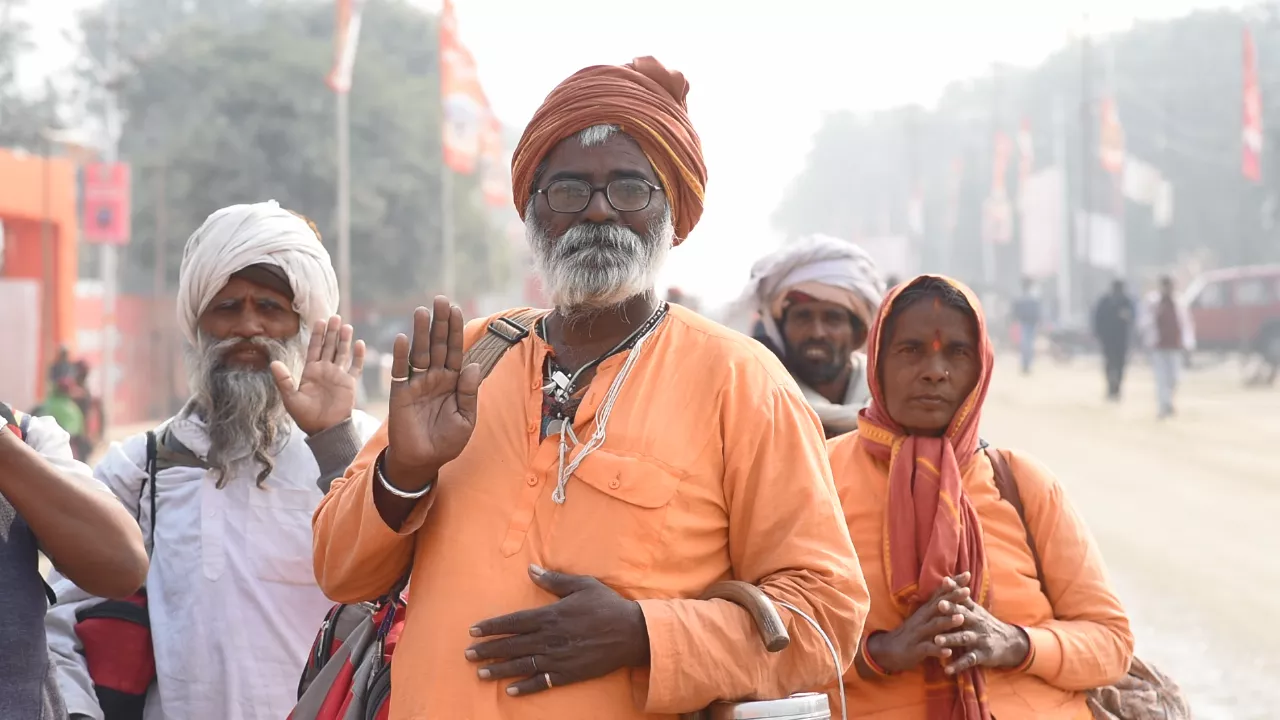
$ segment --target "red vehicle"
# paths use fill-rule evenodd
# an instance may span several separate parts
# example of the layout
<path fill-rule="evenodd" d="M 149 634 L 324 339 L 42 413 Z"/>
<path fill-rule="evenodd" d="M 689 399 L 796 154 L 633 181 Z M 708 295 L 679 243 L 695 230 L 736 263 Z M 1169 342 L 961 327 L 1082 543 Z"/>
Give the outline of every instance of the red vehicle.
<path fill-rule="evenodd" d="M 1248 354 L 1258 354 L 1272 366 L 1280 362 L 1280 264 L 1217 269 L 1203 273 L 1194 279 L 1184 293 L 1183 300 L 1187 303 L 1194 322 L 1197 350 L 1236 351 Z"/>

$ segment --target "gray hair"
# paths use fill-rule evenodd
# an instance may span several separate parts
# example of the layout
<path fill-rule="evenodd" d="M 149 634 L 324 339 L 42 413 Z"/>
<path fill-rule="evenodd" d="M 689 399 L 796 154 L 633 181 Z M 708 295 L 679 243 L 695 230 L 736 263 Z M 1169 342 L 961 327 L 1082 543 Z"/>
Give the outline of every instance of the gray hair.
<path fill-rule="evenodd" d="M 599 124 L 581 130 L 574 136 L 582 148 L 590 148 L 600 146 L 616 135 L 630 137 L 616 125 L 604 124 Z M 530 191 L 531 195 L 535 193 L 537 186 L 547 167 L 547 158 L 543 157 L 532 176 Z"/>
<path fill-rule="evenodd" d="M 296 378 L 302 370 L 307 341 L 303 333 L 284 341 L 264 337 L 215 339 L 201 332 L 198 338 L 198 346 L 187 348 L 189 380 L 193 395 L 192 408 L 204 421 L 210 441 L 208 461 L 218 476 L 217 487 L 222 489 L 230 479 L 235 465 L 246 458 L 255 461 L 262 466 L 255 479 L 259 488 L 274 470 L 277 441 L 286 436 L 292 424 L 270 370 L 251 370 L 227 365 L 225 358 L 229 351 L 245 345 L 254 345 L 264 350 L 272 361 L 282 361 Z"/>

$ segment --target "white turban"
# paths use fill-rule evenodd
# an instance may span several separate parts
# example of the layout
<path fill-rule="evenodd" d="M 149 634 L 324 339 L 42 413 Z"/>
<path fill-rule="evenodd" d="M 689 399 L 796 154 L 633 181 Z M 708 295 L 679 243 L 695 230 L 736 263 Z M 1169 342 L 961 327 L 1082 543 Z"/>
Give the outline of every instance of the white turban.
<path fill-rule="evenodd" d="M 212 300 L 225 286 L 232 275 L 252 265 L 265 264 L 279 267 L 286 276 L 293 291 L 293 309 L 299 314 L 302 332 L 306 337 L 315 321 L 326 320 L 336 312 L 339 300 L 337 279 L 329 254 L 308 223 L 272 201 L 231 206 L 214 212 L 189 238 L 184 249 L 180 272 L 177 310 L 179 323 L 189 343 L 197 345 L 199 318 Z"/>
<path fill-rule="evenodd" d="M 786 294 L 794 290 L 803 291 L 821 300 L 842 305 L 869 326 L 885 292 L 885 283 L 873 259 L 860 247 L 850 242 L 823 235 L 811 235 L 800 239 L 757 261 L 751 270 L 751 279 L 740 297 L 731 307 L 727 321 L 730 326 L 749 334 L 752 315 L 758 313 L 768 336 L 780 350 L 785 347 L 778 323 Z"/>

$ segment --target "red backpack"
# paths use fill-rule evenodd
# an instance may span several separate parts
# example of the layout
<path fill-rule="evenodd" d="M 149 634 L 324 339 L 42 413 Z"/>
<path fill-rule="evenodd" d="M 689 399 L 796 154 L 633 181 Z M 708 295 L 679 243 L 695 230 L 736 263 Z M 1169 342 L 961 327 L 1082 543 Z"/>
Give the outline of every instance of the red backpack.
<path fill-rule="evenodd" d="M 338 604 L 328 612 L 310 652 L 298 688 L 298 702 L 288 720 L 389 720 L 391 681 L 391 661 L 403 627 L 406 608 L 405 588 L 407 577 L 388 594 L 374 603 Z"/>

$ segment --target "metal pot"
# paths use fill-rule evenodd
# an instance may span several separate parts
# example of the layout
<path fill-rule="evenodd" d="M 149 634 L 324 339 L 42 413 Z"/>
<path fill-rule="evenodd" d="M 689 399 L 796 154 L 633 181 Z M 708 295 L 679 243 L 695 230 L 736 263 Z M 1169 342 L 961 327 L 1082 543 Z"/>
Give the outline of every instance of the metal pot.
<path fill-rule="evenodd" d="M 732 703 L 719 701 L 703 712 L 708 720 L 832 720 L 827 695 L 819 693 L 802 693 L 783 699 Z"/>

